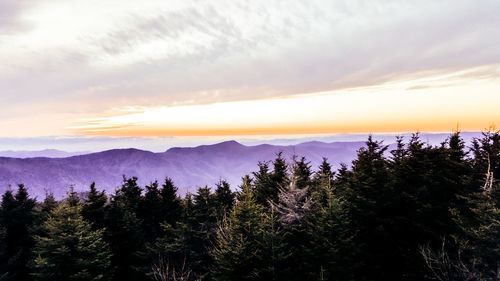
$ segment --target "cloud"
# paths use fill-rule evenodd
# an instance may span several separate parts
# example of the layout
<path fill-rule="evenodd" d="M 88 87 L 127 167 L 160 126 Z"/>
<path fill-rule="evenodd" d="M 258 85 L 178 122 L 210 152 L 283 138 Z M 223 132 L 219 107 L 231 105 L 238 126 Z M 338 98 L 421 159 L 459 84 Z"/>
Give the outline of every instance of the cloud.
<path fill-rule="evenodd" d="M 30 27 L 30 26 L 20 18 L 23 12 L 29 4 L 29 1 L 23 0 L 2 0 L 0 3 L 0 43 L 1 41 L 2 34 L 8 34 L 16 32 L 24 31 Z"/>
<path fill-rule="evenodd" d="M 47 2 L 43 14 L 34 7 L 20 6 L 9 0 L 0 5 L 0 32 L 3 26 L 9 29 L 8 43 L 0 48 L 0 60 L 4 62 L 0 67 L 0 101 L 11 106 L 51 102 L 75 106 L 91 114 L 130 105 L 138 106 L 196 104 L 278 97 L 305 93 L 374 85 L 428 73 L 443 74 L 500 64 L 500 17 L 500 2 L 492 0 L 478 2 L 470 0 L 424 1 L 258 1 L 177 2 L 173 1 L 152 2 L 121 1 L 101 6 L 92 1 L 74 0 L 64 5 L 57 1 Z M 22 21 L 34 27 L 30 32 L 21 32 L 14 27 Z M 32 16 L 22 20 L 20 16 L 28 7 Z M 51 21 L 51 13 L 55 13 L 62 20 L 56 24 Z M 499 73 L 486 71 L 483 75 L 496 79 Z"/>

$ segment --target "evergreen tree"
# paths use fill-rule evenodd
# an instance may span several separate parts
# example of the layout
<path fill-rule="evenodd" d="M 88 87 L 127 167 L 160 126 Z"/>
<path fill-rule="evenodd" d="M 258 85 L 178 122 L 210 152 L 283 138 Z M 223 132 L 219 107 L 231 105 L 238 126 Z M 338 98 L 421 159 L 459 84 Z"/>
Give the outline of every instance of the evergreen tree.
<path fill-rule="evenodd" d="M 279 188 L 283 188 L 289 184 L 289 179 L 287 169 L 288 171 L 288 166 L 283 156 L 281 151 L 276 156 L 275 160 L 273 162 L 273 171 L 270 176 L 271 180 L 270 188 L 272 188 L 270 191 L 271 198 L 267 198 L 273 201 L 277 199 L 277 195 L 279 192 Z"/>
<path fill-rule="evenodd" d="M 214 196 L 208 187 L 200 187 L 195 195 L 187 194 L 183 202 L 183 213 L 181 219 L 174 225 L 167 223 L 161 224 L 166 234 L 157 240 L 156 245 L 156 250 L 160 260 L 166 260 L 170 267 L 178 269 L 183 268 L 191 272 L 190 276 L 195 280 L 211 280 L 210 271 L 213 262 L 208 249 L 213 245 L 215 237 L 214 233 L 216 229 L 217 222 Z"/>
<path fill-rule="evenodd" d="M 219 220 L 223 218 L 225 216 L 226 212 L 228 212 L 232 209 L 234 202 L 235 196 L 233 192 L 231 191 L 229 183 L 223 180 L 220 180 L 216 185 L 216 189 L 214 194 L 216 207 L 217 211 L 217 216 Z"/>
<path fill-rule="evenodd" d="M 350 231 L 357 234 L 353 237 L 353 243 L 361 249 L 355 253 L 360 254 L 355 258 L 363 269 L 354 277 L 358 280 L 377 280 L 398 279 L 397 274 L 392 277 L 397 254 L 391 246 L 389 227 L 392 201 L 395 197 L 389 183 L 390 176 L 388 162 L 384 155 L 388 147 L 376 141 L 370 136 L 365 146 L 359 149 L 357 157 L 353 162 L 352 175 L 348 179 L 345 195 L 350 221 Z"/>
<path fill-rule="evenodd" d="M 454 213 L 459 212 L 464 219 L 470 215 L 467 197 L 471 190 L 471 171 L 469 162 L 466 158 L 465 146 L 458 132 L 451 135 L 441 146 L 433 147 L 422 142 L 417 134 L 412 137 L 406 149 L 399 141 L 396 150 L 392 151 L 393 158 L 390 164 L 392 172 L 392 184 L 394 193 L 387 223 L 393 223 L 390 229 L 390 236 L 399 238 L 390 244 L 391 248 L 399 258 L 394 258 L 397 270 L 392 269 L 393 273 L 402 276 L 409 280 L 423 280 L 425 271 L 421 262 L 421 254 L 414 249 L 423 245 L 427 245 L 432 249 L 438 250 L 442 245 L 443 238 L 448 241 L 461 236 L 462 232 L 454 218 Z M 453 245 L 447 242 L 447 247 Z M 456 248 L 449 251 L 456 252 Z"/>
<path fill-rule="evenodd" d="M 157 180 L 149 185 L 146 186 L 146 192 L 138 211 L 138 217 L 142 220 L 143 224 L 143 232 L 145 236 L 147 242 L 154 242 L 162 233 L 161 224 L 164 220 L 163 219 L 164 215 L 162 214 L 163 206 L 160 194 L 159 186 Z"/>
<path fill-rule="evenodd" d="M 286 186 L 289 182 L 287 170 L 288 167 L 286 162 L 282 155 L 282 152 L 279 152 L 276 157 L 272 164 L 273 164 L 273 170 L 271 173 L 269 170 L 269 164 L 266 162 L 259 162 L 259 171 L 253 173 L 254 177 L 255 194 L 257 202 L 258 203 L 264 206 L 269 206 L 269 202 L 276 202 L 278 198 L 278 194 L 280 189 Z"/>
<path fill-rule="evenodd" d="M 279 194 L 277 203 L 272 203 L 273 210 L 279 214 L 280 221 L 284 224 L 289 225 L 302 225 L 304 222 L 307 215 L 311 208 L 312 203 L 308 195 L 308 187 L 300 188 L 297 186 L 297 182 L 294 178 L 287 187 L 281 189 Z"/>
<path fill-rule="evenodd" d="M 212 245 L 215 240 L 215 233 L 217 225 L 217 213 L 215 199 L 213 195 L 208 187 L 200 187 L 194 197 L 193 196 L 194 202 L 192 209 L 193 220 L 189 220 L 194 231 L 193 240 L 194 244 L 191 250 L 195 253 L 197 264 L 193 265 L 193 272 L 198 276 L 204 280 L 209 278 L 208 274 L 210 273 L 210 269 L 213 263 L 213 261 L 209 253 L 208 248 Z"/>
<path fill-rule="evenodd" d="M 21 280 L 19 281 L 31 280 L 27 265 L 30 259 L 34 243 L 32 235 L 35 221 L 37 216 L 34 209 L 36 203 L 34 199 L 29 198 L 28 192 L 24 185 L 20 184 L 15 195 L 10 191 L 6 191 L 2 198 L 2 202 L 0 210 L 0 226 L 3 227 L 3 236 L 0 242 L 0 255 L 0 275 L 6 280 Z"/>
<path fill-rule="evenodd" d="M 327 157 L 323 157 L 322 162 L 318 168 L 318 171 L 315 173 L 314 178 L 315 186 L 333 188 L 333 182 L 335 174 L 336 173 L 332 171 L 332 167 L 328 161 Z"/>
<path fill-rule="evenodd" d="M 262 236 L 264 207 L 256 202 L 252 188 L 247 185 L 243 185 L 239 198 L 228 219 L 221 225 L 217 234 L 217 241 L 215 247 L 211 253 L 215 261 L 214 276 L 216 280 L 262 280 L 260 274 L 259 270 L 264 268 L 268 257 L 264 257 L 261 246 Z"/>
<path fill-rule="evenodd" d="M 176 222 L 180 220 L 182 213 L 182 204 L 181 200 L 177 195 L 178 188 L 174 184 L 171 178 L 166 178 L 161 190 L 160 189 L 160 194 L 162 205 L 162 209 L 161 213 L 163 214 L 162 221 L 164 221 L 171 225 L 175 225 Z"/>
<path fill-rule="evenodd" d="M 349 217 L 343 200 L 335 196 L 331 188 L 326 185 L 322 185 L 323 192 L 317 191 L 322 197 L 326 194 L 326 200 L 318 200 L 316 194 L 312 194 L 314 203 L 311 210 L 311 213 L 307 220 L 307 239 L 309 243 L 302 249 L 305 271 L 309 275 L 304 278 L 310 280 L 352 280 L 354 273 L 358 270 L 364 270 L 361 268 L 357 268 L 352 261 L 357 248 L 352 242 L 353 234 L 349 229 Z"/>
<path fill-rule="evenodd" d="M 478 139 L 474 139 L 471 150 L 473 155 L 472 164 L 474 171 L 474 186 L 489 187 L 493 186 L 493 183 L 498 182 L 498 178 L 500 178 L 500 131 L 494 131 L 494 127 L 490 127 L 489 131 L 484 132 L 482 138 Z"/>
<path fill-rule="evenodd" d="M 254 180 L 253 180 L 255 191 L 255 196 L 258 203 L 267 206 L 269 200 L 273 200 L 277 199 L 278 188 L 275 186 L 273 186 L 273 182 L 271 178 L 271 174 L 269 170 L 269 164 L 266 162 L 258 162 L 259 172 L 253 172 L 253 176 Z"/>
<path fill-rule="evenodd" d="M 81 205 L 82 201 L 82 198 L 80 198 L 79 194 L 75 191 L 73 186 L 70 186 L 70 190 L 67 192 L 67 196 L 66 201 L 69 205 L 73 207 Z"/>
<path fill-rule="evenodd" d="M 312 173 L 310 163 L 304 158 L 306 157 L 302 157 L 298 161 L 294 156 L 293 164 L 292 169 L 293 167 L 293 175 L 296 182 L 295 185 L 300 189 L 307 188 L 305 187 L 310 187 L 311 183 L 311 177 Z"/>
<path fill-rule="evenodd" d="M 53 193 L 46 193 L 45 198 L 41 205 L 41 218 L 42 220 L 46 220 L 52 211 L 58 206 L 58 202 L 56 201 L 54 196 Z"/>
<path fill-rule="evenodd" d="M 83 219 L 80 213 L 82 206 L 72 206 L 69 202 L 65 202 L 56 208 L 42 226 L 44 235 L 36 237 L 35 256 L 33 267 L 33 275 L 35 280 L 62 280 L 75 281 L 79 280 L 83 281 L 92 280 L 110 280 L 110 253 L 108 245 L 103 241 L 102 234 L 102 230 L 92 231 L 91 224 Z"/>
<path fill-rule="evenodd" d="M 216 206 L 215 197 L 207 186 L 204 187 L 200 187 L 197 192 L 194 196 L 193 214 L 195 220 L 197 221 L 201 231 L 205 232 L 210 235 L 211 230 L 215 229 L 216 223 Z"/>
<path fill-rule="evenodd" d="M 461 213 L 456 213 L 456 220 L 463 229 L 464 235 L 453 241 L 458 244 L 458 253 L 449 255 L 453 260 L 453 264 L 464 264 L 466 269 L 474 273 L 478 280 L 497 280 L 500 275 L 500 209 L 496 204 L 499 198 L 495 198 L 490 190 L 482 192 L 479 192 L 470 196 L 471 209 L 475 216 L 475 220 L 472 224 Z M 500 189 L 500 185 L 496 185 L 494 189 Z"/>
<path fill-rule="evenodd" d="M 144 233 L 142 228 L 143 222 L 137 215 L 138 210 L 142 202 L 141 189 L 137 183 L 137 178 L 133 177 L 128 179 L 124 177 L 124 182 L 122 186 L 111 199 L 110 203 L 106 208 L 105 226 L 106 226 L 104 235 L 106 243 L 109 243 L 112 254 L 111 265 L 115 271 L 113 275 L 113 280 L 120 281 L 137 281 L 146 280 L 145 268 L 148 266 L 145 251 L 146 247 Z"/>
<path fill-rule="evenodd" d="M 130 211 L 120 203 L 112 201 L 106 212 L 106 226 L 104 235 L 106 243 L 109 243 L 112 254 L 111 263 L 114 272 L 112 280 L 121 281 L 133 281 L 146 280 L 146 276 L 143 270 L 146 265 L 145 254 L 145 241 L 142 229 L 142 221 L 138 219 L 135 213 Z"/>
<path fill-rule="evenodd" d="M 271 202 L 271 211 L 276 213 L 280 224 L 283 227 L 282 231 L 284 238 L 283 243 L 289 245 L 293 245 L 286 256 L 286 258 L 283 262 L 287 267 L 281 272 L 281 276 L 285 278 L 284 280 L 304 280 L 308 275 L 306 271 L 310 263 L 303 254 L 309 243 L 306 231 L 307 225 L 307 219 L 310 214 L 312 203 L 308 187 L 298 188 L 296 184 L 296 180 L 292 179 L 288 186 L 281 188 L 278 198 L 277 203 Z"/>
<path fill-rule="evenodd" d="M 333 182 L 333 191 L 336 196 L 340 197 L 344 197 L 348 196 L 349 186 L 352 179 L 353 172 L 352 174 L 352 172 L 345 163 L 340 163 L 340 167 L 337 172 Z"/>
<path fill-rule="evenodd" d="M 92 223 L 93 230 L 101 229 L 105 227 L 105 206 L 107 202 L 107 197 L 104 191 L 99 192 L 95 186 L 95 181 L 90 185 L 90 189 L 87 195 L 87 197 L 82 207 L 82 214 L 83 218 Z"/>
<path fill-rule="evenodd" d="M 258 245 L 262 250 L 260 259 L 264 260 L 263 264 L 256 268 L 257 274 L 261 280 L 290 280 L 290 276 L 296 271 L 286 271 L 290 268 L 287 262 L 293 254 L 292 248 L 286 241 L 286 234 L 279 220 L 279 216 L 271 208 L 271 212 L 263 212 L 262 225 L 262 237 L 259 237 Z"/>
<path fill-rule="evenodd" d="M 138 177 L 127 178 L 123 175 L 123 183 L 120 189 L 117 190 L 116 194 L 113 199 L 115 202 L 119 202 L 121 204 L 128 210 L 136 214 L 141 204 L 143 199 L 142 194 L 142 189 L 137 183 Z"/>
<path fill-rule="evenodd" d="M 189 192 L 181 203 L 182 210 L 180 218 L 175 224 L 175 225 L 168 223 L 161 224 L 165 234 L 161 237 L 157 239 L 155 246 L 155 250 L 157 254 L 157 258 L 155 264 L 167 263 L 170 268 L 177 270 L 180 268 L 185 267 L 187 271 L 193 272 L 191 270 L 202 267 L 198 258 L 198 251 L 202 242 L 199 238 L 199 234 L 195 229 L 196 223 L 194 220 L 193 213 L 194 203 L 192 199 L 192 195 Z M 198 275 L 195 271 L 191 277 L 194 277 Z"/>

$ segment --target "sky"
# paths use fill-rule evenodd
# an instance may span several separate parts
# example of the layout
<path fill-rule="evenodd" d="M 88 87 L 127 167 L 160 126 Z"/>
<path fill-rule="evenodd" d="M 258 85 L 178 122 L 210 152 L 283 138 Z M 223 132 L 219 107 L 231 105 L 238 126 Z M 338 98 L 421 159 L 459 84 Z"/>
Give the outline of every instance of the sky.
<path fill-rule="evenodd" d="M 500 0 L 321 1 L 221 0 L 216 1 L 32 0 L 0 0 L 0 139 L 61 138 L 177 138 L 202 137 L 213 138 L 291 135 L 369 133 L 450 132 L 458 127 L 464 131 L 480 131 L 493 124 L 500 124 Z"/>

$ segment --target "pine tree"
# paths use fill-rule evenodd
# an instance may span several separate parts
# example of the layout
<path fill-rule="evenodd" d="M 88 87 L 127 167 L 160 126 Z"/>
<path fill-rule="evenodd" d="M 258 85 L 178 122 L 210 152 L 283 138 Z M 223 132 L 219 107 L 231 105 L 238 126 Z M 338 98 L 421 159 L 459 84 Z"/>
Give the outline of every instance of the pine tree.
<path fill-rule="evenodd" d="M 217 216 L 219 220 L 223 218 L 225 216 L 226 212 L 228 212 L 232 209 L 234 202 L 235 196 L 233 192 L 231 191 L 229 183 L 223 180 L 220 180 L 216 185 L 216 189 L 214 194 L 216 207 L 217 211 Z"/>
<path fill-rule="evenodd" d="M 289 182 L 287 170 L 288 166 L 285 160 L 282 155 L 282 151 L 276 155 L 275 161 L 274 159 L 273 164 L 273 172 L 269 171 L 269 162 L 259 162 L 259 171 L 253 173 L 254 178 L 255 194 L 257 202 L 262 205 L 268 207 L 270 202 L 276 202 L 280 188 L 285 187 Z"/>
<path fill-rule="evenodd" d="M 352 172 L 345 163 L 341 163 L 333 182 L 333 191 L 335 195 L 340 197 L 344 197 L 348 196 L 349 192 L 349 188 L 353 173 Z"/>
<path fill-rule="evenodd" d="M 200 187 L 197 192 L 194 196 L 193 214 L 194 218 L 198 223 L 200 230 L 209 234 L 215 229 L 217 221 L 216 220 L 216 204 L 214 195 L 211 193 L 210 188 L 206 187 Z"/>
<path fill-rule="evenodd" d="M 287 169 L 288 171 L 288 166 L 285 159 L 283 157 L 282 152 L 278 152 L 275 159 L 273 162 L 273 170 L 270 176 L 271 181 L 270 186 L 271 190 L 270 191 L 271 198 L 267 199 L 275 200 L 277 199 L 277 195 L 279 192 L 279 188 L 286 187 L 289 183 L 289 179 Z"/>
<path fill-rule="evenodd" d="M 279 194 L 277 203 L 272 203 L 273 210 L 279 214 L 280 221 L 284 224 L 289 225 L 302 225 L 304 222 L 307 215 L 311 208 L 312 202 L 309 196 L 307 187 L 301 188 L 297 187 L 297 180 L 294 178 L 287 187 L 281 189 Z"/>
<path fill-rule="evenodd" d="M 267 257 L 263 256 L 262 248 L 260 244 L 262 240 L 262 236 L 264 207 L 256 202 L 252 188 L 247 185 L 243 185 L 238 201 L 232 211 L 227 220 L 221 224 L 217 233 L 217 239 L 212 254 L 215 261 L 214 276 L 216 280 L 262 280 L 258 270 L 265 266 Z"/>
<path fill-rule="evenodd" d="M 255 196 L 258 203 L 266 206 L 268 203 L 268 199 L 272 200 L 277 199 L 277 195 L 278 191 L 277 188 L 272 186 L 273 182 L 271 178 L 271 174 L 269 170 L 269 164 L 266 162 L 258 162 L 259 172 L 253 172 L 253 176 L 254 180 L 253 180 L 255 191 Z M 276 189 L 276 192 L 273 191 Z"/>
<path fill-rule="evenodd" d="M 306 227 L 307 229 L 307 219 L 310 214 L 312 203 L 308 187 L 300 188 L 297 187 L 295 178 L 293 178 L 287 186 L 281 189 L 276 203 L 271 202 L 271 211 L 276 213 L 279 222 L 282 229 L 284 239 L 282 243 L 289 245 L 294 245 L 289 250 L 285 260 L 283 262 L 286 266 L 281 273 L 283 280 L 304 280 L 307 276 L 307 265 L 310 261 L 305 260 L 303 253 L 309 242 L 307 238 Z"/>
<path fill-rule="evenodd" d="M 146 276 L 142 269 L 146 266 L 145 253 L 145 241 L 142 229 L 142 221 L 138 219 L 135 213 L 130 211 L 121 203 L 112 201 L 106 212 L 106 226 L 104 235 L 106 243 L 109 243 L 112 254 L 111 262 L 114 272 L 112 280 L 121 281 L 133 281 L 146 280 Z"/>
<path fill-rule="evenodd" d="M 157 180 L 149 185 L 146 185 L 146 192 L 138 210 L 138 217 L 142 220 L 143 224 L 143 232 L 145 236 L 147 242 L 153 242 L 162 234 L 162 230 L 160 225 L 163 221 L 163 206 L 160 194 L 159 186 Z"/>
<path fill-rule="evenodd" d="M 362 269 L 355 278 L 359 280 L 380 280 L 398 278 L 391 275 L 394 270 L 393 265 L 398 261 L 395 260 L 396 252 L 391 246 L 389 226 L 393 201 L 395 197 L 390 184 L 390 175 L 388 162 L 384 155 L 388 147 L 376 141 L 370 136 L 365 146 L 359 149 L 357 157 L 352 163 L 352 174 L 348 179 L 346 186 L 345 196 L 350 223 L 350 231 L 357 234 L 353 237 L 353 243 L 360 247 L 357 258 Z"/>
<path fill-rule="evenodd" d="M 35 280 L 66 280 L 70 281 L 105 280 L 110 280 L 111 275 L 110 264 L 110 253 L 108 245 L 103 241 L 103 230 L 93 231 L 90 222 L 85 221 L 80 213 L 81 206 L 72 206 L 69 202 L 65 202 L 56 208 L 42 226 L 44 235 L 36 237 L 35 256 L 33 267 L 33 275 Z"/>
<path fill-rule="evenodd" d="M 262 220 L 262 236 L 259 237 L 258 246 L 263 250 L 260 258 L 265 261 L 256 269 L 256 275 L 262 280 L 290 280 L 290 275 L 295 272 L 286 272 L 289 267 L 287 263 L 288 259 L 292 257 L 293 252 L 292 248 L 286 241 L 286 234 L 279 220 L 278 214 L 271 208 L 271 212 L 264 212 Z"/>
<path fill-rule="evenodd" d="M 167 262 L 170 267 L 178 269 L 183 268 L 191 272 L 190 276 L 195 280 L 210 280 L 210 268 L 213 263 L 212 257 L 210 255 L 208 249 L 214 242 L 217 223 L 214 195 L 210 191 L 209 187 L 201 187 L 194 196 L 188 193 L 183 201 L 183 211 L 181 219 L 174 225 L 167 223 L 162 224 L 163 229 L 165 234 L 157 240 L 155 247 L 159 260 L 163 260 Z"/>
<path fill-rule="evenodd" d="M 470 221 L 460 213 L 456 213 L 456 219 L 462 228 L 464 234 L 455 240 L 458 245 L 458 249 L 459 253 L 450 255 L 453 260 L 453 264 L 464 264 L 466 269 L 478 276 L 478 280 L 497 280 L 500 275 L 500 208 L 496 204 L 499 198 L 495 198 L 490 190 L 486 190 L 469 196 L 470 203 L 472 212 L 475 216 L 475 223 L 470 223 Z M 494 189 L 500 189 L 500 185 L 496 185 Z"/>
<path fill-rule="evenodd" d="M 322 162 L 318 168 L 318 170 L 315 174 L 314 177 L 315 186 L 319 186 L 324 187 L 333 188 L 333 179 L 334 181 L 335 172 L 332 171 L 332 167 L 328 161 L 327 157 L 323 157 Z"/>
<path fill-rule="evenodd" d="M 145 245 L 146 241 L 142 227 L 143 223 L 137 214 L 143 198 L 141 195 L 142 190 L 137 183 L 137 178 L 133 177 L 128 179 L 124 177 L 124 182 L 122 186 L 111 199 L 110 203 L 106 208 L 105 226 L 106 226 L 104 235 L 106 243 L 109 243 L 112 254 L 111 265 L 115 271 L 113 275 L 113 280 L 118 281 L 139 281 L 148 279 L 144 271 L 147 266 L 147 262 L 145 250 Z"/>
<path fill-rule="evenodd" d="M 1 253 L 0 260 L 0 276 L 4 275 L 4 280 L 21 280 L 19 281 L 31 280 L 27 265 L 31 255 L 34 242 L 32 236 L 34 225 L 37 215 L 34 209 L 36 203 L 34 199 L 29 198 L 28 192 L 24 185 L 20 184 L 15 195 L 10 191 L 6 191 L 2 198 L 2 202 L 0 212 L 0 224 L 3 228 L 3 238 L 0 242 Z"/>
<path fill-rule="evenodd" d="M 296 182 L 295 184 L 297 188 L 302 189 L 308 187 L 310 187 L 311 183 L 311 177 L 312 173 L 310 163 L 311 162 L 307 162 L 306 158 L 302 157 L 298 161 L 294 156 L 293 163 L 293 176 Z"/>
<path fill-rule="evenodd" d="M 58 206 L 58 202 L 56 201 L 54 196 L 53 193 L 46 193 L 45 198 L 41 205 L 41 216 L 42 220 L 46 220 L 52 211 Z"/>
<path fill-rule="evenodd" d="M 74 190 L 74 186 L 70 186 L 70 188 L 68 192 L 67 191 L 67 196 L 66 201 L 71 207 L 80 206 L 83 200 L 82 199 L 78 193 Z"/>
<path fill-rule="evenodd" d="M 105 206 L 107 202 L 107 197 L 104 191 L 99 192 L 95 186 L 95 181 L 90 185 L 90 189 L 82 207 L 82 214 L 83 218 L 92 223 L 93 230 L 101 229 L 105 227 Z"/>
<path fill-rule="evenodd" d="M 332 171 L 332 167 L 328 162 L 327 158 L 323 157 L 322 162 L 318 168 L 318 171 L 314 175 L 314 177 L 311 183 L 312 183 L 309 189 L 309 192 L 316 202 L 322 204 L 326 204 L 328 200 L 329 193 L 333 192 L 334 184 L 334 180 L 335 172 Z"/>
<path fill-rule="evenodd" d="M 495 131 L 493 126 L 488 131 L 483 133 L 482 138 L 473 140 L 471 151 L 473 155 L 472 164 L 475 173 L 474 176 L 474 186 L 479 187 L 492 186 L 500 177 L 500 131 Z"/>
<path fill-rule="evenodd" d="M 126 208 L 133 213 L 137 213 L 143 199 L 142 195 L 142 191 L 141 187 L 137 184 L 138 177 L 127 178 L 123 175 L 123 183 L 120 189 L 117 190 L 116 194 L 113 199 L 114 201 L 119 202 Z"/>
<path fill-rule="evenodd" d="M 181 200 L 177 195 L 177 191 L 178 189 L 170 178 L 166 178 L 161 190 L 160 189 L 160 194 L 162 205 L 162 212 L 163 216 L 162 221 L 164 221 L 171 225 L 175 225 L 176 222 L 180 220 L 182 213 L 182 204 Z"/>
<path fill-rule="evenodd" d="M 307 239 L 309 242 L 302 250 L 305 270 L 309 275 L 305 278 L 309 280 L 351 280 L 354 272 L 363 268 L 357 268 L 352 261 L 358 247 L 352 243 L 353 233 L 349 229 L 349 217 L 343 200 L 335 196 L 331 188 L 326 185 L 321 186 L 324 191 L 318 193 L 326 195 L 326 201 L 318 200 L 313 193 L 314 203 L 311 210 L 311 213 L 307 220 Z"/>

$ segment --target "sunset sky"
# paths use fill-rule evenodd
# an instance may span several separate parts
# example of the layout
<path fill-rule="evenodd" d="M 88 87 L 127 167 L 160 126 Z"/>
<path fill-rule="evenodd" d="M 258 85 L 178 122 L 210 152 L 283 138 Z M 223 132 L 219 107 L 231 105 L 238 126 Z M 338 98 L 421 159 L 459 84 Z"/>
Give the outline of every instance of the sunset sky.
<path fill-rule="evenodd" d="M 389 1 L 241 1 L 237 0 L 189 1 L 0 0 L 0 137 L 90 136 L 139 137 L 365 133 L 450 132 L 458 126 L 462 131 L 479 131 L 493 124 L 500 124 L 500 0 Z"/>

